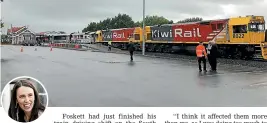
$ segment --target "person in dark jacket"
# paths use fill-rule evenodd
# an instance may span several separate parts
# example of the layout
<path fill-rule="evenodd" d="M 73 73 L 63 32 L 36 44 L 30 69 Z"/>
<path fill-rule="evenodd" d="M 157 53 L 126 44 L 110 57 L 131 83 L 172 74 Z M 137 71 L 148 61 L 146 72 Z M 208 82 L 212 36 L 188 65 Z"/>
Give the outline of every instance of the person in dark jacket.
<path fill-rule="evenodd" d="M 132 41 L 130 41 L 128 45 L 128 49 L 130 54 L 130 60 L 133 61 L 133 55 L 134 49 L 135 51 L 134 45 Z"/>
<path fill-rule="evenodd" d="M 217 56 L 218 48 L 215 42 L 216 41 L 210 41 L 208 47 L 207 48 L 208 60 L 211 67 L 211 71 L 212 71 L 216 72 L 217 70 Z"/>

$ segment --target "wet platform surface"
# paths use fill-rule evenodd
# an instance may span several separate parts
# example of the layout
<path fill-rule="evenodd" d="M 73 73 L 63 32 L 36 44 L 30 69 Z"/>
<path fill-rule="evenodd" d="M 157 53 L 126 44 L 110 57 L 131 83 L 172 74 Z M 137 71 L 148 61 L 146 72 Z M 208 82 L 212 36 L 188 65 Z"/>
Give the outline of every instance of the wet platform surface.
<path fill-rule="evenodd" d="M 38 47 L 38 51 L 34 51 L 34 47 L 24 47 L 24 52 L 20 52 L 20 46 L 1 46 L 1 89 L 9 81 L 14 78 L 20 76 L 31 76 L 41 81 L 45 86 L 49 95 L 49 106 L 56 107 L 80 107 L 84 106 L 86 107 L 101 106 L 106 107 L 119 106 L 128 106 L 132 107 L 139 106 L 180 106 L 182 107 L 187 106 L 191 107 L 198 106 L 267 106 L 267 73 L 255 71 L 253 72 L 238 72 L 227 70 L 227 66 L 218 66 L 218 73 L 199 73 L 197 64 L 192 62 L 188 62 L 184 60 L 171 60 L 138 56 L 134 56 L 134 62 L 129 61 L 129 56 L 125 54 L 120 54 L 84 51 L 79 51 L 54 48 L 52 52 L 49 47 Z"/>

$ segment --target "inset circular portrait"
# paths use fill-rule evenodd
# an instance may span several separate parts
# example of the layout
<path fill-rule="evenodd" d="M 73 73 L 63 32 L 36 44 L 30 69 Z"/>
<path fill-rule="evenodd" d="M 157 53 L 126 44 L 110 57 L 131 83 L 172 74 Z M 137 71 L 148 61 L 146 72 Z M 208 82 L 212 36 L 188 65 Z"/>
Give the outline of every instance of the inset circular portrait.
<path fill-rule="evenodd" d="M 48 94 L 45 88 L 41 82 L 34 78 L 27 76 L 21 76 L 16 78 L 15 78 L 6 84 L 3 90 L 1 97 L 2 105 L 4 109 L 10 118 L 18 122 L 31 122 L 36 120 L 44 113 L 46 108 L 48 105 Z"/>

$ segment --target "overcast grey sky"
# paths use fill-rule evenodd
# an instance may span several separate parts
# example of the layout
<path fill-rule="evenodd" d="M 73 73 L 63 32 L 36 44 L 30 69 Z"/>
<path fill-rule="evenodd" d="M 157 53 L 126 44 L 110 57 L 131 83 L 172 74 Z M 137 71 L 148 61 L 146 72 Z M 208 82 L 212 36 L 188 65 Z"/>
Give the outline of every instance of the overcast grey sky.
<path fill-rule="evenodd" d="M 10 28 L 10 25 L 17 26 L 21 26 L 28 25 L 34 32 L 51 31 L 63 31 L 68 32 L 81 31 L 89 22 L 102 20 L 106 18 L 115 16 L 119 13 L 124 13 L 130 15 L 135 21 L 142 20 L 142 0 L 5 0 L 2 4 L 2 19 L 6 24 L 5 26 Z M 156 15 L 163 16 L 176 22 L 177 21 L 185 18 L 197 16 L 206 19 L 226 18 L 232 16 L 259 15 L 263 15 L 267 19 L 267 0 L 146 0 L 146 15 Z M 4 33 L 7 28 L 4 28 Z"/>

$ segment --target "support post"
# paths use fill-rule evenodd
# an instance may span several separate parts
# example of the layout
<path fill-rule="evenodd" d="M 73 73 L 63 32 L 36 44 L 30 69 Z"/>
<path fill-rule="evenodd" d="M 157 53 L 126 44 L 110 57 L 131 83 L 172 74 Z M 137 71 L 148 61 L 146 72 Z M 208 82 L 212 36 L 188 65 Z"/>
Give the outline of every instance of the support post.
<path fill-rule="evenodd" d="M 143 34 L 143 38 L 142 49 L 142 55 L 145 55 L 145 0 L 143 0 L 143 32 L 142 30 Z"/>

